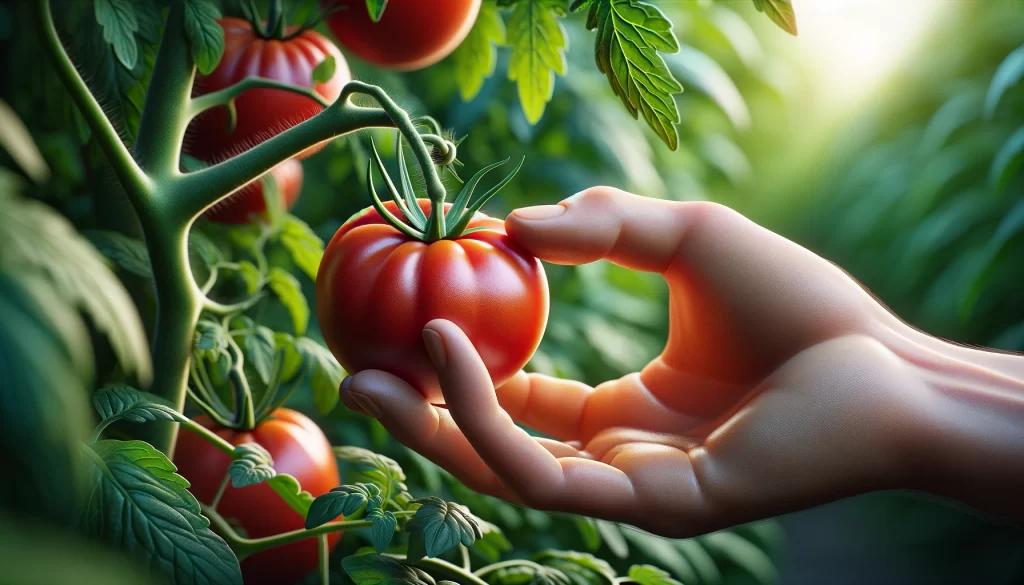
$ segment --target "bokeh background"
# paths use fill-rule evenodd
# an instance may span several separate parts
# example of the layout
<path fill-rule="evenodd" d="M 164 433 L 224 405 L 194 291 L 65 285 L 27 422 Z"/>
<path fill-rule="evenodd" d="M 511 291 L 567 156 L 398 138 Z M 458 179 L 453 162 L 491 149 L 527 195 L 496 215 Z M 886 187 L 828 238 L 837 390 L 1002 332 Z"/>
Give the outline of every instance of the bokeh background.
<path fill-rule="evenodd" d="M 672 153 L 642 123 L 631 119 L 593 64 L 593 38 L 580 14 L 562 20 L 569 38 L 568 75 L 557 80 L 554 96 L 538 125 L 527 123 L 506 73 L 508 50 L 499 48 L 497 70 L 471 102 L 460 99 L 450 59 L 416 74 L 389 74 L 350 60 L 355 78 L 384 86 L 405 109 L 432 115 L 464 141 L 458 150 L 466 175 L 495 160 L 526 155 L 523 171 L 484 210 L 500 216 L 519 206 L 554 203 L 592 185 L 607 184 L 655 198 L 720 201 L 842 266 L 913 326 L 959 342 L 1016 351 L 1024 350 L 1024 86 L 1024 3 L 1019 0 L 794 0 L 801 35 L 786 36 L 746 0 L 716 1 L 655 1 L 671 19 L 683 49 L 665 60 L 687 90 L 679 96 L 681 147 Z M 684 583 L 887 584 L 1024 584 L 1024 532 L 951 504 L 915 494 L 873 494 L 691 541 L 669 542 L 608 524 L 530 512 L 472 494 L 434 466 L 395 444 L 379 426 L 340 408 L 320 421 L 335 443 L 370 447 L 403 462 L 415 492 L 448 494 L 505 529 L 515 547 L 512 556 L 551 547 L 590 550 L 618 565 L 647 561 L 665 567 Z M 666 336 L 666 289 L 658 279 L 601 263 L 577 268 L 547 267 L 553 295 L 549 329 L 530 369 L 596 383 L 637 369 L 658 352 Z M 38 61 L 18 25 L 20 0 L 1 3 L 0 48 L 6 73 L 2 95 L 28 126 L 54 172 L 52 183 L 33 195 L 62 212 L 83 230 L 99 222 L 87 194 L 108 187 L 111 178 L 96 147 L 83 139 L 59 98 L 60 87 Z M 305 162 L 305 187 L 295 212 L 327 240 L 345 219 L 368 204 L 363 177 L 370 138 L 362 135 L 340 140 Z M 385 155 L 394 155 L 394 135 L 374 135 Z M 354 549 L 363 542 L 348 535 L 342 546 Z"/>

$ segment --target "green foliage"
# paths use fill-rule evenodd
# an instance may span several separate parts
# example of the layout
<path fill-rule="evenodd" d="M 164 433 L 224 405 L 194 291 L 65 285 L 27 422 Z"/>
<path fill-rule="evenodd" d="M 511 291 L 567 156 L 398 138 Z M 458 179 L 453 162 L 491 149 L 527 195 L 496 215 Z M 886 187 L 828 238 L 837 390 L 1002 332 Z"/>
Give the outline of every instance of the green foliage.
<path fill-rule="evenodd" d="M 414 562 L 424 557 L 437 557 L 458 545 L 470 546 L 483 535 L 479 520 L 471 514 L 465 506 L 452 502 L 447 502 L 439 498 L 432 496 L 426 499 L 413 501 L 421 505 L 405 528 L 409 532 L 408 559 Z"/>
<path fill-rule="evenodd" d="M 297 480 L 289 474 L 280 473 L 266 481 L 282 499 L 294 510 L 301 515 L 304 516 L 308 513 L 313 503 L 314 499 L 312 495 L 302 489 Z"/>
<path fill-rule="evenodd" d="M 782 29 L 795 36 L 798 32 L 796 19 L 791 0 L 753 0 L 755 6 L 759 12 L 763 12 L 777 25 Z"/>
<path fill-rule="evenodd" d="M 199 504 L 187 489 L 188 482 L 176 474 L 174 465 L 160 452 L 140 441 L 100 441 L 87 449 L 87 459 L 91 464 L 91 483 L 93 487 L 87 499 L 83 513 L 85 530 L 90 536 L 123 550 L 146 564 L 153 574 L 173 575 L 177 584 L 242 584 L 241 572 L 235 556 L 222 539 L 210 530 L 208 520 L 201 515 Z M 125 522 L 130 522 L 131 530 L 124 530 Z"/>
<path fill-rule="evenodd" d="M 573 10 L 589 9 L 586 28 L 597 31 L 596 61 L 599 70 L 606 75 L 613 91 L 635 119 L 640 113 L 660 138 L 674 151 L 678 146 L 678 135 L 674 125 L 680 121 L 680 115 L 672 95 L 682 91 L 682 87 L 673 77 L 659 53 L 676 53 L 680 48 L 672 29 L 672 24 L 656 6 L 638 0 L 578 0 L 572 5 Z"/>
<path fill-rule="evenodd" d="M 462 100 L 469 101 L 478 94 L 485 80 L 494 74 L 497 58 L 496 45 L 503 45 L 506 41 L 506 28 L 495 0 L 483 0 L 476 22 L 466 38 L 452 54 L 455 70 L 455 76 Z"/>
<path fill-rule="evenodd" d="M 211 73 L 216 67 L 219 62 L 224 51 L 224 31 L 216 21 L 221 15 L 215 4 L 209 0 L 184 0 L 185 4 L 184 19 L 185 30 L 190 46 L 190 52 L 199 72 L 205 75 Z"/>
<path fill-rule="evenodd" d="M 343 485 L 332 489 L 327 493 L 316 498 L 313 502 L 307 514 L 305 524 L 307 529 L 314 528 L 331 521 L 340 516 L 351 516 L 364 509 L 370 511 L 380 508 L 383 502 L 382 493 L 379 487 L 373 484 L 361 483 L 350 485 Z"/>
<path fill-rule="evenodd" d="M 280 268 L 271 268 L 268 277 L 268 283 L 270 288 L 290 314 L 294 331 L 301 336 L 306 330 L 309 318 L 309 306 L 298 281 L 292 274 Z"/>
<path fill-rule="evenodd" d="M 257 443 L 244 443 L 235 447 L 235 456 L 228 468 L 232 486 L 236 488 L 240 488 L 261 483 L 276 477 L 276 472 L 273 467 L 273 460 L 268 451 Z"/>
<path fill-rule="evenodd" d="M 366 0 L 366 6 L 372 22 L 379 22 L 386 8 L 388 0 Z"/>
<path fill-rule="evenodd" d="M 519 100 L 527 120 L 532 124 L 537 123 L 543 114 L 547 103 L 553 95 L 555 74 L 566 75 L 567 66 L 563 51 L 567 43 L 564 30 L 559 21 L 559 17 L 564 17 L 566 0 L 518 0 L 508 23 L 508 41 L 512 49 L 508 71 L 509 79 L 517 83 Z"/>
<path fill-rule="evenodd" d="M 329 55 L 315 67 L 312 73 L 312 81 L 315 83 L 324 83 L 330 80 L 334 76 L 336 69 L 336 63 L 334 57 Z"/>
<path fill-rule="evenodd" d="M 385 556 L 363 554 L 346 557 L 342 562 L 345 571 L 356 585 L 435 585 L 435 579 L 422 570 L 405 564 Z"/>
<path fill-rule="evenodd" d="M 184 417 L 172 408 L 154 401 L 137 390 L 128 386 L 107 386 L 96 391 L 93 395 L 93 405 L 104 423 L 108 423 L 113 419 L 122 419 L 137 423 L 159 420 L 172 421 L 181 421 Z"/>

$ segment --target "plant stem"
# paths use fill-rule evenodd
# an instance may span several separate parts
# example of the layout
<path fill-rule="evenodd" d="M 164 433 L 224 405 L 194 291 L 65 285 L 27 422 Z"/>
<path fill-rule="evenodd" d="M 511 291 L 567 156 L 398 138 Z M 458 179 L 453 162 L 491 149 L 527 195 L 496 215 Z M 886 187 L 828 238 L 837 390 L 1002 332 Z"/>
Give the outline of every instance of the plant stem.
<path fill-rule="evenodd" d="M 413 564 L 425 570 L 429 570 L 451 578 L 450 580 L 465 584 L 480 585 L 489 585 L 487 582 L 480 578 L 477 574 L 464 570 L 458 566 L 438 558 L 423 558 Z"/>
<path fill-rule="evenodd" d="M 506 568 L 520 566 L 527 566 L 535 569 L 536 570 L 543 569 L 543 566 L 530 560 L 510 560 L 492 564 L 481 568 L 473 573 L 477 578 L 482 578 L 483 576 L 492 572 Z"/>
<path fill-rule="evenodd" d="M 184 27 L 184 2 L 172 2 L 164 27 L 160 47 L 146 95 L 135 148 L 135 153 L 143 169 L 156 179 L 178 174 L 179 157 L 187 125 L 190 119 L 191 102 L 190 98 L 196 70 L 190 55 Z"/>
<path fill-rule="evenodd" d="M 218 315 L 229 315 L 242 312 L 254 306 L 265 297 L 265 293 L 259 293 L 245 300 L 231 304 L 222 304 L 205 297 L 203 301 L 203 310 Z"/>
<path fill-rule="evenodd" d="M 309 119 L 271 138 L 227 161 L 176 178 L 171 184 L 181 210 L 192 218 L 196 217 L 209 207 L 267 172 L 281 162 L 323 141 L 360 129 L 375 127 L 392 127 L 393 123 L 387 113 L 379 109 L 344 106 L 336 103 Z"/>
<path fill-rule="evenodd" d="M 181 423 L 186 429 L 199 435 L 226 454 L 234 458 L 235 456 L 235 447 L 220 436 L 201 425 L 191 420 L 186 419 Z"/>
<path fill-rule="evenodd" d="M 471 561 L 470 557 L 469 550 L 466 546 L 460 543 L 459 545 L 459 549 L 462 567 L 466 572 L 471 572 Z"/>
<path fill-rule="evenodd" d="M 232 101 L 248 90 L 260 88 L 278 89 L 288 91 L 305 96 L 315 101 L 325 109 L 331 104 L 312 88 L 307 88 L 296 85 L 259 77 L 248 77 L 230 86 L 215 92 L 196 97 L 192 100 L 189 115 L 193 117 L 211 108 L 224 105 Z"/>
<path fill-rule="evenodd" d="M 327 535 L 321 535 L 319 538 L 319 545 L 318 549 L 319 555 L 319 573 L 321 585 L 330 585 L 329 560 L 330 554 Z"/>
<path fill-rule="evenodd" d="M 230 471 L 226 471 L 210 504 L 210 509 L 214 510 L 218 507 L 219 503 L 223 496 L 230 481 Z"/>
<path fill-rule="evenodd" d="M 43 49 L 50 57 L 58 75 L 92 132 L 133 204 L 137 206 L 145 201 L 151 193 L 152 186 L 151 182 L 132 156 L 113 126 L 103 113 L 103 109 L 91 93 L 66 52 L 55 27 L 49 0 L 37 0 L 33 11 L 34 19 Z"/>

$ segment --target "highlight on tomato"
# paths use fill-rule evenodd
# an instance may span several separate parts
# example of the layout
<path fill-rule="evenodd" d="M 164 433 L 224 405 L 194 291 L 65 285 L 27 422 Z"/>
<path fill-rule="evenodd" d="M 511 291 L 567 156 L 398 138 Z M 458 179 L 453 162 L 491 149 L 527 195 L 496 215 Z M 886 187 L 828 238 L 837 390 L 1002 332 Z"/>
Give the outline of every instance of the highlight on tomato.
<path fill-rule="evenodd" d="M 401 195 L 389 177 L 375 148 L 366 176 L 373 205 L 350 219 L 336 232 L 326 249 L 316 282 L 316 305 L 321 330 L 329 348 L 347 372 L 378 368 L 403 378 L 436 405 L 445 403 L 436 374 L 422 342 L 422 328 L 436 318 L 449 319 L 465 331 L 482 357 L 496 387 L 512 377 L 526 364 L 537 348 L 546 326 L 549 301 L 546 277 L 541 262 L 518 247 L 505 233 L 503 222 L 480 213 L 481 207 L 517 173 L 523 161 L 507 176 L 471 204 L 472 193 L 485 173 L 504 163 L 488 165 L 469 179 L 453 202 L 435 201 L 415 197 L 399 141 L 399 162 Z M 381 202 L 373 186 L 373 165 L 385 179 L 393 201 Z"/>
<path fill-rule="evenodd" d="M 481 0 L 389 0 L 378 22 L 373 22 L 364 0 L 321 0 L 322 9 L 330 12 L 326 20 L 334 35 L 347 50 L 368 62 L 383 68 L 404 71 L 422 69 L 439 61 L 453 52 L 469 33 L 479 12 Z"/>
<path fill-rule="evenodd" d="M 231 17 L 218 20 L 224 30 L 224 53 L 215 70 L 208 75 L 197 77 L 194 92 L 196 96 L 211 93 L 233 85 L 248 77 L 259 77 L 287 84 L 310 88 L 329 102 L 333 102 L 351 77 L 347 63 L 336 45 L 322 35 L 304 26 L 285 26 L 286 15 L 272 8 L 266 23 L 254 15 L 250 20 Z M 186 153 L 208 163 L 215 163 L 235 155 L 319 113 L 323 107 L 311 97 L 276 88 L 255 88 L 244 92 L 234 100 L 233 108 L 218 107 L 203 112 L 192 121 L 187 131 Z M 333 72 L 329 63 L 322 68 L 319 75 L 331 74 L 325 79 L 314 81 L 314 71 L 326 61 L 333 61 Z M 297 158 L 304 158 L 323 148 L 321 144 L 304 151 Z M 271 3 L 271 8 L 278 7 L 278 3 Z"/>
<path fill-rule="evenodd" d="M 243 224 L 251 222 L 254 218 L 264 215 L 267 209 L 264 182 L 260 179 L 251 183 L 209 209 L 204 215 L 208 220 L 225 224 Z M 290 210 L 296 202 L 302 189 L 304 175 L 302 163 L 294 159 L 289 159 L 274 167 L 269 173 L 275 183 L 277 194 L 281 200 L 281 209 Z"/>
<path fill-rule="evenodd" d="M 314 422 L 300 413 L 286 408 L 278 408 L 251 430 L 234 429 L 216 425 L 206 414 L 193 419 L 236 446 L 245 443 L 258 443 L 272 456 L 276 472 L 294 476 L 303 489 L 315 497 L 329 491 L 340 483 L 338 467 L 328 439 Z M 304 528 L 305 519 L 282 499 L 266 481 L 237 489 L 228 485 L 218 503 L 217 512 L 250 538 L 266 537 Z M 246 585 L 287 585 L 297 582 L 318 567 L 318 546 L 317 539 L 307 539 L 259 552 L 245 558 L 240 562 Z M 179 473 L 191 483 L 190 489 L 199 501 L 209 503 L 214 499 L 231 461 L 230 457 L 205 439 L 184 428 L 179 434 L 173 461 Z M 341 531 L 329 534 L 328 543 L 332 549 L 342 535 Z"/>

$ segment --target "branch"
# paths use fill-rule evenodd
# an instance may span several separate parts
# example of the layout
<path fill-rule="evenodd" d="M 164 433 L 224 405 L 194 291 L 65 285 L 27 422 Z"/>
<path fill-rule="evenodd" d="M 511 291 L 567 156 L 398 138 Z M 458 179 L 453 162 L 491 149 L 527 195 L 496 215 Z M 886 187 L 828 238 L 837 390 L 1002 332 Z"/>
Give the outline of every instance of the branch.
<path fill-rule="evenodd" d="M 293 92 L 315 101 L 324 108 L 328 108 L 331 104 L 313 89 L 260 77 L 248 77 L 226 88 L 207 94 L 192 99 L 188 117 L 193 118 L 199 114 L 211 108 L 227 104 L 234 100 L 246 91 L 261 88 L 276 89 Z"/>
<path fill-rule="evenodd" d="M 180 211 L 190 217 L 197 217 L 208 208 L 266 173 L 279 163 L 298 154 L 319 143 L 361 129 L 376 127 L 394 127 L 391 119 L 384 110 L 347 105 L 340 97 L 335 103 L 315 116 L 234 157 L 204 169 L 176 177 L 167 186 L 172 192 L 169 198 L 181 206 Z"/>
<path fill-rule="evenodd" d="M 203 297 L 203 310 L 218 315 L 223 316 L 243 312 L 254 306 L 266 296 L 261 292 L 245 300 L 231 304 L 224 304 L 214 301 L 208 297 Z"/>
<path fill-rule="evenodd" d="M 119 180 L 135 205 L 143 198 L 148 197 L 152 190 L 151 181 L 136 162 L 113 126 L 104 114 L 102 108 L 90 91 L 66 52 L 55 27 L 49 0 L 37 0 L 33 14 L 44 52 L 48 53 L 54 64 L 58 75 L 80 112 L 87 122 Z"/>

